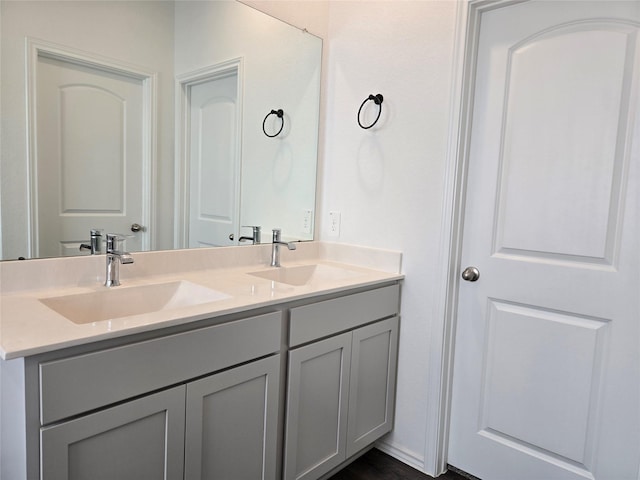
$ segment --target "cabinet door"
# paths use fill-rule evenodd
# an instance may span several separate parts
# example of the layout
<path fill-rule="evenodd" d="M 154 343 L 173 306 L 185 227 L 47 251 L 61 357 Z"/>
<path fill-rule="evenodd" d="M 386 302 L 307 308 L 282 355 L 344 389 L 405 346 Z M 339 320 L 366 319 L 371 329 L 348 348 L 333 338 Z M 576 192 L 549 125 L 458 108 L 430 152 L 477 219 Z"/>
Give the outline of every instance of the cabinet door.
<path fill-rule="evenodd" d="M 394 317 L 353 331 L 348 423 L 347 457 L 351 456 L 367 446 L 392 429 L 394 408 L 397 356 L 398 318 Z"/>
<path fill-rule="evenodd" d="M 183 478 L 185 386 L 181 386 L 135 400 L 63 423 L 41 429 L 41 480 L 138 480 L 142 479 L 177 480 Z"/>
<path fill-rule="evenodd" d="M 239 480 L 275 480 L 277 463 L 278 413 L 280 361 L 280 354 L 248 364 L 187 384 L 187 401 L 185 475 L 186 480 L 230 479 Z"/>
<path fill-rule="evenodd" d="M 344 461 L 346 457 L 346 444 L 348 397 L 352 333 L 347 333 L 289 351 L 288 391 L 284 477 L 287 480 L 299 479 L 306 480 L 318 478 Z"/>

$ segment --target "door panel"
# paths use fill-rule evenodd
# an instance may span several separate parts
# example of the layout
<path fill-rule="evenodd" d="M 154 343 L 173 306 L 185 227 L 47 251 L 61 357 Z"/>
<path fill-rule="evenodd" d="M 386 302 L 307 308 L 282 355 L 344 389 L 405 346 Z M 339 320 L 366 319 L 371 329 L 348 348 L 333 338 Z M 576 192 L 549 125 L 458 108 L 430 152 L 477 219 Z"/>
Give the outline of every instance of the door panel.
<path fill-rule="evenodd" d="M 349 332 L 289 351 L 287 407 L 285 434 L 284 478 L 288 480 L 305 480 L 316 479 L 336 467 L 346 459 L 347 424 L 352 338 L 352 334 Z"/>
<path fill-rule="evenodd" d="M 248 479 L 275 480 L 277 465 L 278 415 L 280 356 L 275 355 L 187 384 L 187 404 L 185 466 L 185 480 Z"/>
<path fill-rule="evenodd" d="M 41 480 L 132 480 L 149 479 L 178 480 L 183 478 L 184 442 L 185 386 L 181 386 L 119 405 L 102 411 L 42 429 L 41 434 Z"/>
<path fill-rule="evenodd" d="M 189 228 L 189 247 L 227 246 L 237 244 L 239 215 L 239 171 L 238 132 L 237 121 L 239 114 L 238 110 L 237 73 L 223 75 L 189 87 L 190 133 L 189 167 L 190 171 Z"/>
<path fill-rule="evenodd" d="M 615 27 L 598 21 L 564 25 L 524 41 L 510 49 L 507 58 L 502 127 L 504 132 L 499 145 L 501 158 L 498 210 L 496 234 L 496 251 L 513 250 L 522 255 L 544 255 L 553 258 L 581 257 L 610 262 L 617 221 L 618 192 L 625 160 L 624 144 L 628 140 L 627 107 L 630 101 L 635 33 L 632 29 Z M 542 231 L 547 233 L 543 236 L 535 234 Z M 559 116 L 558 112 L 572 112 Z"/>
<path fill-rule="evenodd" d="M 481 12 L 470 142 L 461 265 L 474 265 L 481 271 L 479 281 L 460 283 L 454 367 L 449 463 L 483 479 L 596 479 L 637 480 L 640 458 L 640 359 L 638 248 L 638 182 L 640 127 L 637 108 L 640 5 L 636 2 L 512 2 Z"/>
<path fill-rule="evenodd" d="M 594 424 L 600 404 L 596 396 L 600 386 L 603 356 L 608 326 L 606 321 L 546 310 L 532 306 L 513 304 L 490 300 L 487 318 L 487 340 L 483 355 L 486 360 L 481 397 L 481 414 L 480 427 L 483 434 L 507 440 L 524 448 L 550 452 L 582 464 L 587 463 L 585 443 L 593 443 Z"/>
<path fill-rule="evenodd" d="M 353 331 L 349 402 L 347 442 L 347 458 L 355 454 L 392 429 L 395 400 L 395 386 L 397 366 L 397 355 L 398 317 L 393 318 L 360 328 Z"/>
<path fill-rule="evenodd" d="M 132 235 L 130 228 L 133 223 L 145 224 L 143 194 L 147 189 L 143 172 L 143 139 L 144 125 L 142 81 L 103 70 L 47 57 L 39 57 L 37 67 L 36 134 L 38 211 L 38 256 L 79 255 L 79 243 L 88 243 L 91 228 L 98 228 L 108 232 L 128 234 L 126 248 L 135 251 L 148 249 L 148 234 L 145 230 Z"/>
<path fill-rule="evenodd" d="M 60 164 L 62 186 L 61 193 L 62 212 L 67 213 L 80 212 L 86 210 L 103 213 L 122 213 L 124 209 L 124 194 L 122 180 L 124 172 L 124 159 L 122 155 L 125 143 L 125 114 L 126 106 L 124 100 L 111 91 L 107 91 L 93 86 L 77 85 L 70 85 L 60 88 L 60 117 L 61 149 L 63 153 Z M 87 147 L 92 145 L 101 145 L 91 153 L 91 162 L 87 161 Z M 103 141 L 106 136 L 111 142 Z M 87 184 L 92 185 L 91 189 L 87 189 Z"/>

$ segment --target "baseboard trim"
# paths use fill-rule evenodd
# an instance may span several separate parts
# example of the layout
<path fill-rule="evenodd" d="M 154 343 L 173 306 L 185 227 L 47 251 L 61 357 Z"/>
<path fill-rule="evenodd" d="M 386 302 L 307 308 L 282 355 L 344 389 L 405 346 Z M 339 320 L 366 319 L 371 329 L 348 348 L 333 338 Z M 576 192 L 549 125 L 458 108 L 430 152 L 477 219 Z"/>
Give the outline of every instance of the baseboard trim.
<path fill-rule="evenodd" d="M 432 472 L 425 471 L 425 467 L 424 458 L 409 450 L 400 448 L 383 441 L 379 441 L 375 443 L 375 448 L 376 448 L 415 469 L 425 474 L 433 476 Z"/>

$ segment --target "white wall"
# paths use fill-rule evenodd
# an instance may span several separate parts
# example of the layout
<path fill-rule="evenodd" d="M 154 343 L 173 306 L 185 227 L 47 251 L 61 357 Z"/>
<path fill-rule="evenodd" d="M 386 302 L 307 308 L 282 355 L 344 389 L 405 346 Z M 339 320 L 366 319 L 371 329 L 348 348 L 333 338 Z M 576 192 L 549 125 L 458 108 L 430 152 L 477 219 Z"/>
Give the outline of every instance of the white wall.
<path fill-rule="evenodd" d="M 316 228 L 321 239 L 403 251 L 403 268 L 406 278 L 403 286 L 401 328 L 395 429 L 382 445 L 383 449 L 419 469 L 434 474 L 434 452 L 431 427 L 438 419 L 427 413 L 438 399 L 428 390 L 429 352 L 432 332 L 439 332 L 443 320 L 437 316 L 441 299 L 439 269 L 443 250 L 440 244 L 452 77 L 456 2 L 452 0 L 390 1 L 329 1 L 328 33 L 324 45 L 328 68 L 323 88 L 324 106 L 319 209 Z M 356 124 L 356 112 L 368 94 L 384 94 L 383 112 L 378 126 L 364 131 Z M 341 211 L 341 234 L 337 240 L 328 234 L 328 211 Z M 286 21 L 299 21 L 293 6 L 290 17 L 284 9 L 270 11 Z M 255 1 L 257 7 L 268 11 L 269 2 Z"/>
<path fill-rule="evenodd" d="M 2 258 L 9 259 L 27 255 L 27 226 L 29 219 L 27 208 L 26 122 L 25 99 L 25 37 L 30 37 L 133 64 L 159 73 L 158 92 L 159 105 L 158 138 L 158 222 L 156 226 L 159 238 L 173 239 L 172 211 L 173 167 L 173 4 L 169 2 L 155 2 L 135 1 L 124 2 L 82 1 L 78 2 L 18 1 L 3 0 L 0 4 L 2 36 L 1 54 L 3 67 L 1 72 L 2 96 L 2 143 L 1 147 L 3 250 Z M 172 244 L 161 244 L 157 248 L 166 248 Z M 171 212 L 168 216 L 161 212 Z"/>
<path fill-rule="evenodd" d="M 432 326 L 442 320 L 434 317 L 439 301 L 439 268 L 444 179 L 447 150 L 456 6 L 454 1 L 336 1 L 330 3 L 328 82 L 325 91 L 327 99 L 324 171 L 321 190 L 320 238 L 328 241 L 328 211 L 341 211 L 341 235 L 338 241 L 399 250 L 403 252 L 403 269 L 406 277 L 403 287 L 397 401 L 395 430 L 386 442 L 392 452 L 424 470 L 432 468 L 425 461 L 427 425 L 435 420 L 427 418 L 427 406 L 430 399 L 428 388 L 428 348 Z M 368 94 L 384 94 L 383 111 L 379 126 L 363 131 L 356 123 L 357 109 Z"/>

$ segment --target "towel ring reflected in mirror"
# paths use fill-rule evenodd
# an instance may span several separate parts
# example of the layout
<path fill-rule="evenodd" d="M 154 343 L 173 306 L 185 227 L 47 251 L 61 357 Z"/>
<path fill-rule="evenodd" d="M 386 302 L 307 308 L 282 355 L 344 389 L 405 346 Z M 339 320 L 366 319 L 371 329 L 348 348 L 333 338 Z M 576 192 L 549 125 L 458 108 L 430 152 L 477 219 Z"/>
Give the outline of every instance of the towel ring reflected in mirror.
<path fill-rule="evenodd" d="M 284 113 L 282 109 L 274 110 L 272 109 L 265 117 L 263 121 L 262 127 L 264 134 L 268 137 L 273 138 L 279 135 L 282 131 L 284 127 Z M 281 119 L 281 125 L 279 130 L 275 134 L 271 135 L 266 131 L 266 122 L 270 115 L 275 115 Z"/>

